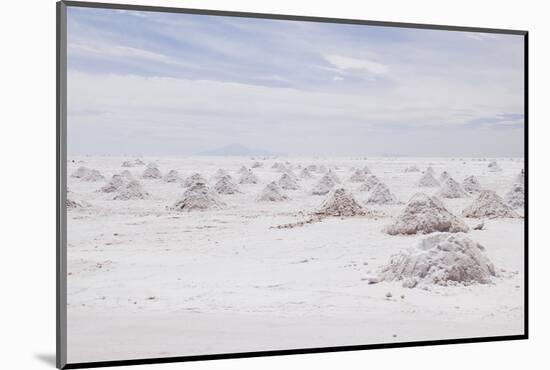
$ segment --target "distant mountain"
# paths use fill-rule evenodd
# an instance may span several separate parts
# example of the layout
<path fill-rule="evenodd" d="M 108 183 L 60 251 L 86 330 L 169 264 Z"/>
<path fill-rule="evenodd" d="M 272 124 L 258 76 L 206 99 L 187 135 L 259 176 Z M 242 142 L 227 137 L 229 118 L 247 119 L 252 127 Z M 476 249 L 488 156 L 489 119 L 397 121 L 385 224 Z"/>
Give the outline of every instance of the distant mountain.
<path fill-rule="evenodd" d="M 261 149 L 255 148 L 251 148 L 238 144 L 231 144 L 219 148 L 199 153 L 199 155 L 208 156 L 279 156 L 285 154 L 273 152 Z"/>

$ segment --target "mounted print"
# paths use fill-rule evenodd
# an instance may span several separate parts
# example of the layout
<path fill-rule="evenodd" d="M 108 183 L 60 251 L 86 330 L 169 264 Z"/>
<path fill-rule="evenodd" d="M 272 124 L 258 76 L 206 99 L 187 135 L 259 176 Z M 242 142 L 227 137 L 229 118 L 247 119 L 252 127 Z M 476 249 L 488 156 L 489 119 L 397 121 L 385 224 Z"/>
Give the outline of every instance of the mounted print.
<path fill-rule="evenodd" d="M 92 3 L 62 2 L 58 4 L 58 281 L 58 368 L 70 368 L 472 342 L 527 339 L 527 32 L 521 31 Z"/>

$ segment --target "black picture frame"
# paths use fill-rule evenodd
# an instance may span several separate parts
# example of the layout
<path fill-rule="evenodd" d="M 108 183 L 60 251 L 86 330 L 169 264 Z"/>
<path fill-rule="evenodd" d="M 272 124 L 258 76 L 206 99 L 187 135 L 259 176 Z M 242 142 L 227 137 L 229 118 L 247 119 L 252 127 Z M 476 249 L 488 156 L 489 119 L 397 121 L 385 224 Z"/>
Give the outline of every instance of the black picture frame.
<path fill-rule="evenodd" d="M 259 357 L 379 349 L 504 341 L 529 339 L 529 252 L 528 248 L 529 232 L 529 134 L 529 74 L 528 31 L 518 30 L 393 22 L 304 16 L 226 11 L 107 3 L 71 1 L 61 1 L 56 3 L 56 34 L 57 38 L 56 49 L 56 128 L 57 132 L 56 145 L 56 366 L 60 369 L 70 369 L 197 361 L 253 357 Z M 281 350 L 215 354 L 191 356 L 181 356 L 157 358 L 141 358 L 121 360 L 74 363 L 67 363 L 67 314 L 66 310 L 67 276 L 67 229 L 66 225 L 67 151 L 67 13 L 67 7 L 93 8 L 207 15 L 214 16 L 256 18 L 265 19 L 364 25 L 389 27 L 423 29 L 521 35 L 524 39 L 524 151 L 525 186 L 524 255 L 525 286 L 524 293 L 524 334 L 514 335 L 462 338 L 405 342 Z"/>

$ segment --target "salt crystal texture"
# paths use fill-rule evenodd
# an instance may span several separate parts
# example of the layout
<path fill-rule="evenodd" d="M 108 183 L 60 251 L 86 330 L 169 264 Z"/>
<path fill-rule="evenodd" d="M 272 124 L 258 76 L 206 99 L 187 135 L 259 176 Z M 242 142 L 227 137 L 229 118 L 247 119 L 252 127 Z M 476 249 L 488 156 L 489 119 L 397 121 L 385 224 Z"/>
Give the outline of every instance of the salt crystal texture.
<path fill-rule="evenodd" d="M 228 194 L 228 195 L 240 193 L 237 186 L 232 180 L 232 179 L 229 175 L 225 175 L 227 176 L 222 177 L 218 180 L 214 186 L 215 191 L 219 194 Z"/>
<path fill-rule="evenodd" d="M 423 193 L 416 193 L 409 201 L 403 211 L 391 225 L 387 226 L 384 230 L 388 234 L 393 235 L 404 234 L 402 235 L 423 234 L 427 234 L 435 232 L 467 232 L 469 228 L 462 220 L 448 211 L 440 200 L 436 197 L 431 197 Z"/>
<path fill-rule="evenodd" d="M 149 195 L 143 188 L 140 182 L 136 180 L 132 180 L 118 190 L 117 193 L 113 199 L 116 200 L 134 200 L 145 199 L 149 197 Z"/>
<path fill-rule="evenodd" d="M 216 193 L 214 192 L 204 183 L 198 183 L 194 184 L 185 191 L 182 198 L 175 203 L 171 208 L 172 209 L 178 211 L 190 212 L 193 211 L 202 211 L 220 209 L 224 208 L 226 206 L 224 202 L 220 200 Z"/>
<path fill-rule="evenodd" d="M 173 183 L 177 183 L 182 181 L 182 179 L 180 176 L 178 171 L 176 170 L 171 170 L 164 176 L 163 180 L 164 182 Z"/>
<path fill-rule="evenodd" d="M 475 176 L 468 176 L 463 180 L 462 185 L 463 188 L 467 193 L 472 194 L 477 193 L 481 190 L 481 186 L 478 180 Z"/>
<path fill-rule="evenodd" d="M 194 186 L 194 185 L 199 183 L 206 184 L 207 182 L 205 178 L 200 174 L 199 173 L 195 173 L 189 176 L 184 180 L 182 185 L 187 188 Z"/>
<path fill-rule="evenodd" d="M 513 208 L 523 208 L 525 200 L 524 187 L 524 183 L 515 183 L 510 190 L 506 193 L 505 198 L 506 202 Z"/>
<path fill-rule="evenodd" d="M 438 196 L 445 198 L 461 198 L 468 197 L 468 195 L 462 188 L 459 183 L 455 181 L 452 177 L 449 176 L 444 180 L 438 193 Z"/>
<path fill-rule="evenodd" d="M 421 241 L 416 248 L 412 248 L 393 256 L 388 264 L 381 269 L 380 280 L 387 281 L 402 281 L 404 286 L 411 288 L 418 285 L 430 285 L 434 284 L 446 286 L 455 285 L 491 284 L 491 278 L 496 276 L 495 267 L 484 253 L 484 248 L 463 234 L 443 233 L 431 236 Z"/>
<path fill-rule="evenodd" d="M 276 202 L 285 201 L 289 199 L 286 195 L 283 194 L 281 189 L 276 182 L 272 181 L 262 191 L 258 198 L 259 201 L 263 201 Z"/>
<path fill-rule="evenodd" d="M 242 175 L 239 180 L 239 183 L 242 184 L 257 184 L 259 181 L 258 177 L 251 171 L 250 170 L 246 170 L 248 171 Z"/>
<path fill-rule="evenodd" d="M 419 187 L 435 187 L 439 186 L 439 182 L 434 177 L 432 172 L 426 171 L 419 181 L 418 184 Z"/>
<path fill-rule="evenodd" d="M 299 187 L 295 180 L 288 173 L 284 173 L 278 181 L 278 185 L 283 189 L 288 190 L 297 190 Z"/>
<path fill-rule="evenodd" d="M 329 193 L 336 184 L 336 183 L 331 176 L 330 178 L 326 173 L 318 182 L 312 190 L 311 193 L 313 195 L 324 195 Z"/>
<path fill-rule="evenodd" d="M 482 190 L 479 194 L 473 201 L 472 204 L 462 211 L 462 215 L 465 217 L 474 218 L 516 218 L 520 217 L 511 207 L 507 205 L 501 197 L 491 190 Z"/>
<path fill-rule="evenodd" d="M 353 195 L 343 188 L 337 188 L 330 193 L 325 200 L 319 209 L 315 214 L 321 216 L 349 217 L 358 216 L 363 216 L 367 214 L 367 212 L 356 200 Z"/>

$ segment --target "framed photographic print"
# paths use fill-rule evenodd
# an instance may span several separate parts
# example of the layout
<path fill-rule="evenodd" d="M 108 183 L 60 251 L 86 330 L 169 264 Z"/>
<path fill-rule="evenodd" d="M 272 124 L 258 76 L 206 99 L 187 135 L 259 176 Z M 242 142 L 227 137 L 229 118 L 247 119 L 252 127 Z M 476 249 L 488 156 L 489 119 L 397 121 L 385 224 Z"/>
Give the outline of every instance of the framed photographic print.
<path fill-rule="evenodd" d="M 528 269 L 527 31 L 124 5 L 65 1 L 57 3 L 57 160 L 57 364 L 59 368 L 89 367 L 521 339 L 528 338 Z"/>

